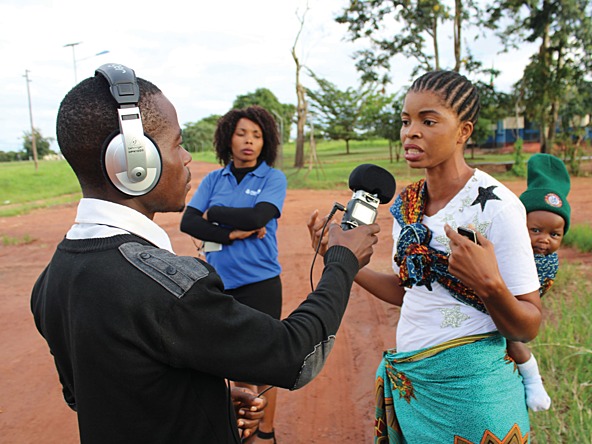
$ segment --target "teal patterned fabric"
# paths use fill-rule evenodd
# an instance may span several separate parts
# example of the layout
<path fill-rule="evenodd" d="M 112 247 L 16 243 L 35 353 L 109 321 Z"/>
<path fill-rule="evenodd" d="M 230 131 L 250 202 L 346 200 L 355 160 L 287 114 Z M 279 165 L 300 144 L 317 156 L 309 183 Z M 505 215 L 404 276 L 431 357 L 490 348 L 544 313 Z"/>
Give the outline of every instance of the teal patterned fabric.
<path fill-rule="evenodd" d="M 522 379 L 514 363 L 507 355 L 505 339 L 498 332 L 480 336 L 473 342 L 462 342 L 464 338 L 452 341 L 463 345 L 441 345 L 409 353 L 386 352 L 376 374 L 376 414 L 375 443 L 399 444 L 452 443 L 510 442 L 523 443 L 529 442 L 529 422 Z"/>

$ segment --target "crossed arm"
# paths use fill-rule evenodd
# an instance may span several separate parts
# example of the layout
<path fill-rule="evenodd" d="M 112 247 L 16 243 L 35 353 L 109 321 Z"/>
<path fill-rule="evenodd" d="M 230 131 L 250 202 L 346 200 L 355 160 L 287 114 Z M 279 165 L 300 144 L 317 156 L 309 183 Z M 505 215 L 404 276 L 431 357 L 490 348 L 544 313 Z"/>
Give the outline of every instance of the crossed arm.
<path fill-rule="evenodd" d="M 266 235 L 265 227 L 268 222 L 279 214 L 279 210 L 271 203 L 262 202 L 251 208 L 236 208 L 217 206 L 211 207 L 204 213 L 193 207 L 188 206 L 183 215 L 180 227 L 182 231 L 197 239 L 228 245 L 234 240 L 243 239 L 255 234 L 260 238 Z"/>

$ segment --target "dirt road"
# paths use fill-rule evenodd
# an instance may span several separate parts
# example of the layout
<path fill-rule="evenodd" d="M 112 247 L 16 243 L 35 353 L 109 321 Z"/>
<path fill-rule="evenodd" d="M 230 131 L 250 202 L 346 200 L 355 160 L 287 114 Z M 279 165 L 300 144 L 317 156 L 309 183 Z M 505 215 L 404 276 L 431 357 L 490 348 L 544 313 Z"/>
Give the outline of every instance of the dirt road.
<path fill-rule="evenodd" d="M 71 225 L 75 215 L 76 205 L 66 205 L 11 218 L 0 218 L 0 234 L 12 239 L 33 239 L 28 245 L 0 246 L 0 325 L 2 329 L 0 344 L 0 443 L 23 443 L 66 444 L 78 442 L 76 418 L 63 401 L 52 359 L 45 343 L 35 328 L 29 307 L 30 290 L 36 278 L 50 259 L 57 244 Z M 334 348 L 324 369 L 311 384 L 296 392 L 280 390 L 276 424 L 277 442 L 290 444 L 367 443 L 372 442 L 373 376 L 383 350 L 393 346 L 398 310 L 379 301 L 354 285 L 350 302 Z M 310 291 L 309 276 L 313 255 L 305 223 L 312 211 L 317 208 L 323 213 L 328 212 L 335 201 L 346 204 L 351 194 L 348 190 L 332 191 L 311 191 L 289 190 L 278 234 L 285 302 L 284 315 L 288 314 Z M 592 179 L 573 179 L 571 196 L 572 224 L 592 221 Z M 379 222 L 383 228 L 370 267 L 387 272 L 390 268 L 391 245 L 390 236 L 391 219 L 386 206 L 380 208 Z M 168 231 L 177 255 L 195 255 L 195 248 L 189 237 L 179 231 L 180 214 L 160 214 L 155 220 Z M 211 166 L 194 162 L 193 167 L 193 190 Z M 560 254 L 569 261 L 589 258 L 566 249 Z M 520 193 L 525 189 L 525 182 L 510 183 L 511 190 Z M 317 260 L 313 281 L 318 282 L 322 260 Z M 397 190 L 406 184 L 399 183 Z"/>

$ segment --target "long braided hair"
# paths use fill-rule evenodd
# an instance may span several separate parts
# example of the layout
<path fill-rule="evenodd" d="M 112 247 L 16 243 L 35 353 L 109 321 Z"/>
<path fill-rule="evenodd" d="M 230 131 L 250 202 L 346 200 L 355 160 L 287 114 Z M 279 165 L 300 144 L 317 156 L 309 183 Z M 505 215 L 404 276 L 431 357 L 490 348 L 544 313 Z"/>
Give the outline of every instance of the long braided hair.
<path fill-rule="evenodd" d="M 480 109 L 480 102 L 479 93 L 476 87 L 464 76 L 454 71 L 439 70 L 426 73 L 416 79 L 410 87 L 409 91 L 416 92 L 428 91 L 436 94 L 442 98 L 447 106 L 455 112 L 461 121 L 469 121 L 474 124 L 477 122 Z"/>

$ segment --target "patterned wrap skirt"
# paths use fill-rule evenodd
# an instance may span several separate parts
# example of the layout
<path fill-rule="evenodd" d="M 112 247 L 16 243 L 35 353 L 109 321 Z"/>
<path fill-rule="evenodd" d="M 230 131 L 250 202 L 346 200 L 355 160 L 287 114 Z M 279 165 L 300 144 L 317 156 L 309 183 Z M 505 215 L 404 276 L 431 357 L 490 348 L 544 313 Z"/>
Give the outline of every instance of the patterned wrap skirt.
<path fill-rule="evenodd" d="M 385 352 L 376 374 L 375 443 L 416 443 L 420 444 L 431 443 L 445 444 L 496 443 L 525 444 L 529 442 L 530 427 L 522 379 L 513 360 L 507 355 L 505 338 L 496 332 L 451 340 L 436 346 L 412 352 L 397 353 L 394 349 Z"/>

